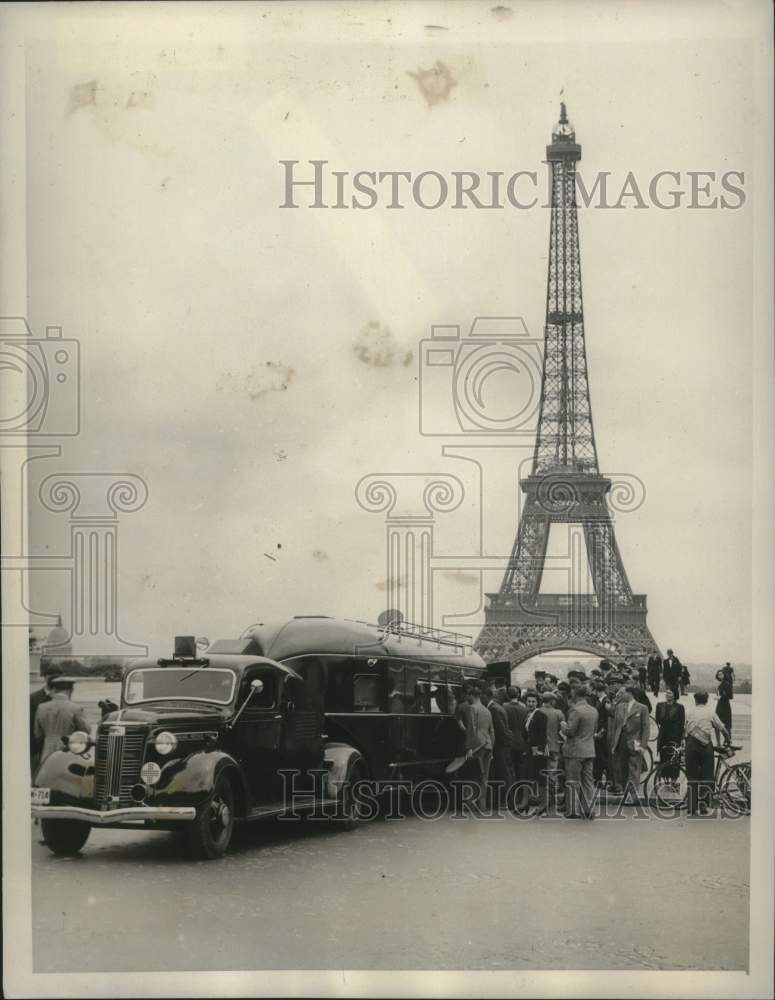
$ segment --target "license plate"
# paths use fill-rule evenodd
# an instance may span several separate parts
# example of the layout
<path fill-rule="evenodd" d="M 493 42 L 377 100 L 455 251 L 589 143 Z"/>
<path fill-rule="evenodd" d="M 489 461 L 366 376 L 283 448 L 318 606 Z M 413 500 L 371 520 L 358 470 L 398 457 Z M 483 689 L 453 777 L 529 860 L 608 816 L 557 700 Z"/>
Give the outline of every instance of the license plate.
<path fill-rule="evenodd" d="M 33 787 L 31 790 L 31 805 L 48 805 L 50 801 L 50 789 L 42 787 Z"/>

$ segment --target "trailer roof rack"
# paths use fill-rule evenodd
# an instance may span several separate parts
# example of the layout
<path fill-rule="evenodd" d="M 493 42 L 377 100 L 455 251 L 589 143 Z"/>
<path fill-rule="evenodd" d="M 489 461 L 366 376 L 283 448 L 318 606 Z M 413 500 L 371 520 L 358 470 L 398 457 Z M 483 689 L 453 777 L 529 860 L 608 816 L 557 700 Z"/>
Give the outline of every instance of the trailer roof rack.
<path fill-rule="evenodd" d="M 466 635 L 448 630 L 427 626 L 403 620 L 395 620 L 376 627 L 386 635 L 413 638 L 420 640 L 428 640 L 436 643 L 439 647 L 443 645 L 459 647 L 466 649 L 473 649 L 472 640 Z"/>

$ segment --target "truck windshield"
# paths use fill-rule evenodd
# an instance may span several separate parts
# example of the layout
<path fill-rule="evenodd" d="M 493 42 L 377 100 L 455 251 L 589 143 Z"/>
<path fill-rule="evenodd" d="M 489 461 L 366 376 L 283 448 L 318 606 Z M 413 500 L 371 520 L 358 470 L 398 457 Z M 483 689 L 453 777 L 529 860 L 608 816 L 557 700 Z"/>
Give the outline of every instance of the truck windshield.
<path fill-rule="evenodd" d="M 125 698 L 127 705 L 154 700 L 190 700 L 203 701 L 227 705 L 231 700 L 235 685 L 235 674 L 230 670 L 208 668 L 204 667 L 193 670 L 189 667 L 181 668 L 159 668 L 137 669 L 127 675 L 125 685 Z"/>

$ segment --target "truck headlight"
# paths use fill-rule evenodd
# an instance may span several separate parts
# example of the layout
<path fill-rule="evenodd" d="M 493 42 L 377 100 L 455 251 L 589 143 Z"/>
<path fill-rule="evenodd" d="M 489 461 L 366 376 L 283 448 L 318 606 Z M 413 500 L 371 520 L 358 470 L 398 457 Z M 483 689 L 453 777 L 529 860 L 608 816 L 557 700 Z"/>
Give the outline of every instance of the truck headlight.
<path fill-rule="evenodd" d="M 148 762 L 143 765 L 140 772 L 142 780 L 145 784 L 150 786 L 154 785 L 159 781 L 161 774 L 161 768 L 154 762 Z"/>
<path fill-rule="evenodd" d="M 76 731 L 69 736 L 68 741 L 68 749 L 75 754 L 84 754 L 88 749 L 90 741 L 87 733 L 80 731 Z"/>
<path fill-rule="evenodd" d="M 154 744 L 156 751 L 161 755 L 168 755 L 175 749 L 178 743 L 177 737 L 174 734 L 167 731 L 163 731 L 156 736 Z"/>

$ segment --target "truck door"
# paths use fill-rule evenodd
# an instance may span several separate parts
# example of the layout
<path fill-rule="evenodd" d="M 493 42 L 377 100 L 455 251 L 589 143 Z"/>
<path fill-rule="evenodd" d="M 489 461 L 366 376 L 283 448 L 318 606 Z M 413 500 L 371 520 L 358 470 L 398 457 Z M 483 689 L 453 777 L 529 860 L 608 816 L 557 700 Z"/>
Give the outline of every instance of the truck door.
<path fill-rule="evenodd" d="M 282 797 L 282 784 L 278 772 L 282 765 L 282 746 L 285 721 L 281 709 L 282 686 L 279 671 L 267 664 L 249 668 L 243 673 L 237 704 L 238 709 L 249 695 L 250 699 L 235 726 L 232 735 L 235 745 L 235 751 L 245 770 L 254 805 L 266 805 L 279 802 Z M 250 694 L 251 681 L 259 678 L 263 684 L 262 692 Z"/>
<path fill-rule="evenodd" d="M 321 777 L 324 767 L 324 731 L 323 680 L 319 666 L 315 661 L 306 662 L 303 676 L 290 675 L 285 678 L 282 691 L 280 708 L 284 723 L 281 739 L 282 768 L 297 772 L 293 777 L 294 788 L 300 791 L 322 793 Z M 291 779 L 290 775 L 286 781 L 286 796 Z"/>

